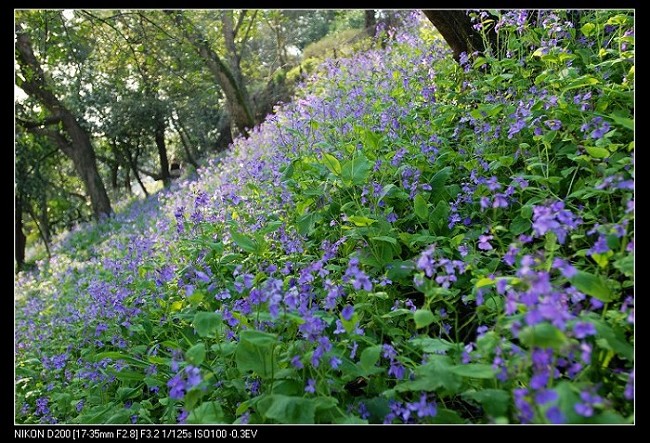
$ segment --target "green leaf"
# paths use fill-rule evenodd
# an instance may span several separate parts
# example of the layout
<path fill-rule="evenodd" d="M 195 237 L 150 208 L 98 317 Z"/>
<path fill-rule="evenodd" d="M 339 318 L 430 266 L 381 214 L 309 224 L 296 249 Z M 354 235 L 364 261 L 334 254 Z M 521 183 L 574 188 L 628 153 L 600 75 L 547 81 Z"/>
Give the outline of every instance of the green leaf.
<path fill-rule="evenodd" d="M 417 329 L 419 329 L 427 326 L 434 322 L 435 318 L 433 314 L 430 310 L 419 309 L 414 312 L 413 316 L 415 323 Z"/>
<path fill-rule="evenodd" d="M 296 225 L 298 229 L 299 234 L 306 236 L 311 232 L 315 224 L 316 220 L 316 215 L 312 213 L 308 213 L 299 217 L 296 221 Z"/>
<path fill-rule="evenodd" d="M 414 199 L 414 211 L 417 216 L 422 220 L 426 220 L 428 216 L 428 211 L 427 202 L 422 195 L 418 193 Z"/>
<path fill-rule="evenodd" d="M 271 378 L 274 372 L 277 372 L 277 362 L 274 358 L 273 352 L 277 341 L 277 335 L 254 330 L 245 330 L 240 333 L 240 338 L 235 355 L 236 364 L 239 371 L 244 372 L 249 370 L 253 371 L 262 378 Z"/>
<path fill-rule="evenodd" d="M 233 229 L 231 229 L 230 232 L 232 240 L 241 248 L 245 251 L 251 253 L 255 252 L 257 249 L 257 245 L 255 241 L 249 237 L 244 235 L 237 232 Z"/>
<path fill-rule="evenodd" d="M 103 422 L 106 424 L 122 424 L 129 423 L 132 412 L 125 408 L 118 409 Z"/>
<path fill-rule="evenodd" d="M 438 408 L 436 416 L 431 418 L 432 423 L 437 424 L 464 424 L 467 422 L 455 411 L 450 409 L 442 408 Z"/>
<path fill-rule="evenodd" d="M 214 334 L 219 326 L 221 322 L 221 317 L 219 313 L 213 312 L 200 311 L 196 313 L 193 320 L 193 324 L 196 331 L 200 337 L 214 337 Z"/>
<path fill-rule="evenodd" d="M 610 156 L 610 152 L 606 149 L 605 148 L 586 146 L 585 149 L 592 157 L 597 158 L 606 158 Z"/>
<path fill-rule="evenodd" d="M 260 234 L 265 235 L 275 231 L 281 226 L 284 224 L 283 222 L 278 220 L 273 220 L 275 221 L 269 221 L 267 225 L 263 228 L 258 231 L 256 231 Z"/>
<path fill-rule="evenodd" d="M 634 129 L 634 120 L 616 115 L 614 114 L 610 114 L 609 117 L 616 123 L 621 126 L 625 128 L 633 131 Z"/>
<path fill-rule="evenodd" d="M 506 416 L 510 400 L 510 396 L 508 392 L 500 389 L 483 389 L 485 390 L 464 393 L 463 396 L 474 400 L 480 403 L 487 414 L 493 417 L 497 417 Z"/>
<path fill-rule="evenodd" d="M 451 175 L 451 166 L 446 166 L 437 172 L 435 174 L 429 183 L 433 192 L 436 192 L 442 189 L 447 181 Z"/>
<path fill-rule="evenodd" d="M 440 229 L 442 227 L 447 228 L 447 223 L 449 211 L 449 207 L 448 203 L 444 200 L 440 200 L 437 204 L 435 208 L 431 213 L 429 217 L 429 222 L 436 226 Z"/>
<path fill-rule="evenodd" d="M 626 276 L 632 278 L 634 277 L 634 255 L 627 255 L 619 259 L 614 262 L 614 267 L 620 271 Z"/>
<path fill-rule="evenodd" d="M 590 37 L 594 31 L 595 31 L 596 27 L 593 23 L 585 23 L 580 29 L 583 34 L 587 37 Z"/>
<path fill-rule="evenodd" d="M 457 346 L 457 345 L 453 343 L 443 339 L 426 337 L 417 338 L 410 340 L 414 345 L 420 348 L 423 352 L 428 353 L 434 353 L 445 352 Z"/>
<path fill-rule="evenodd" d="M 370 172 L 371 166 L 369 162 L 365 156 L 361 155 L 344 163 L 341 172 L 341 176 L 347 185 L 360 185 L 366 183 Z"/>
<path fill-rule="evenodd" d="M 612 351 L 629 361 L 634 361 L 634 347 L 626 338 L 624 333 L 618 329 L 613 328 L 605 322 L 604 322 L 599 319 L 590 319 L 589 321 L 594 324 L 597 332 L 597 344 L 601 347 Z"/>
<path fill-rule="evenodd" d="M 340 163 L 337 158 L 330 154 L 325 153 L 322 157 L 322 161 L 325 166 L 333 173 L 337 176 L 341 174 L 342 170 Z"/>
<path fill-rule="evenodd" d="M 587 75 L 576 78 L 569 86 L 564 89 L 563 93 L 573 89 L 583 88 L 582 87 L 595 85 L 599 83 L 599 80 L 592 76 Z"/>
<path fill-rule="evenodd" d="M 521 234 L 529 230 L 531 226 L 531 221 L 522 217 L 518 216 L 511 222 L 510 227 L 510 232 L 516 236 Z"/>
<path fill-rule="evenodd" d="M 372 240 L 389 243 L 393 245 L 397 245 L 397 239 L 393 238 L 395 237 L 383 236 L 379 236 L 375 237 L 371 237 Z"/>
<path fill-rule="evenodd" d="M 193 410 L 194 408 L 204 395 L 204 391 L 196 388 L 192 388 L 187 392 L 183 398 L 184 408 L 189 411 Z"/>
<path fill-rule="evenodd" d="M 349 215 L 348 220 L 355 224 L 357 226 L 368 226 L 372 224 L 377 222 L 377 220 L 362 216 L 358 216 L 356 215 L 354 216 L 350 216 Z"/>
<path fill-rule="evenodd" d="M 495 377 L 496 373 L 495 369 L 491 365 L 485 364 L 472 364 L 468 364 L 452 366 L 449 370 L 453 373 L 464 377 L 486 379 L 490 379 Z"/>
<path fill-rule="evenodd" d="M 615 298 L 614 295 L 603 278 L 583 271 L 578 271 L 570 280 L 573 286 L 580 291 L 586 294 L 594 297 L 603 302 L 607 302 L 611 301 Z"/>
<path fill-rule="evenodd" d="M 263 412 L 263 416 L 270 419 L 275 420 L 280 423 L 289 424 L 310 424 L 314 423 L 314 418 L 316 406 L 313 400 L 301 397 L 289 396 L 274 394 L 260 400 L 257 407 Z"/>
<path fill-rule="evenodd" d="M 211 401 L 209 402 L 205 402 L 190 412 L 186 422 L 189 424 L 203 424 L 224 423 L 224 414 L 221 405 L 215 401 Z"/>
<path fill-rule="evenodd" d="M 488 277 L 483 277 L 476 282 L 475 287 L 478 288 L 494 285 L 497 281 L 493 279 Z"/>
<path fill-rule="evenodd" d="M 399 392 L 412 391 L 418 392 L 422 391 L 431 392 L 436 392 L 441 388 L 450 393 L 455 393 L 462 387 L 462 380 L 458 375 L 451 372 L 450 359 L 448 356 L 438 355 L 432 354 L 425 365 L 415 368 L 415 379 L 398 383 L 394 389 Z"/>
<path fill-rule="evenodd" d="M 488 63 L 488 60 L 484 57 L 479 56 L 476 59 L 473 63 L 473 68 L 480 67 L 483 65 Z"/>
<path fill-rule="evenodd" d="M 186 352 L 186 357 L 189 362 L 195 366 L 199 366 L 205 359 L 206 351 L 204 343 L 200 342 L 193 346 L 188 350 Z"/>
<path fill-rule="evenodd" d="M 379 345 L 375 345 L 364 349 L 360 356 L 360 365 L 362 369 L 366 372 L 370 372 L 374 368 L 376 364 L 379 360 L 382 347 Z"/>
<path fill-rule="evenodd" d="M 561 330 L 554 326 L 548 323 L 540 323 L 533 326 L 528 326 L 522 329 L 519 334 L 520 341 L 529 348 L 535 347 L 559 349 L 567 343 L 567 338 Z"/>
<path fill-rule="evenodd" d="M 397 260 L 386 264 L 387 273 L 387 277 L 392 280 L 396 281 L 401 279 L 410 278 L 412 273 L 415 268 L 415 263 L 412 261 L 403 261 Z"/>

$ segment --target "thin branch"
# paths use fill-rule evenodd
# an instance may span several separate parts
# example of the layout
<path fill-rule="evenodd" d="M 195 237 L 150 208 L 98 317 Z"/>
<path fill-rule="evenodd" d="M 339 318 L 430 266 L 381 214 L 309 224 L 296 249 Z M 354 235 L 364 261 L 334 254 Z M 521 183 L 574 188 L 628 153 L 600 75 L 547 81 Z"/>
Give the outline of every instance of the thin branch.
<path fill-rule="evenodd" d="M 46 118 L 42 121 L 31 121 L 23 119 L 19 117 L 15 118 L 16 122 L 20 124 L 20 126 L 27 130 L 36 127 L 40 127 L 52 125 L 60 123 L 62 121 L 62 117 L 59 115 L 55 115 Z"/>
<path fill-rule="evenodd" d="M 249 10 L 243 9 L 240 14 L 238 18 L 237 24 L 235 26 L 233 33 L 233 38 L 236 38 L 238 32 L 248 11 Z M 256 10 L 255 13 L 257 12 Z"/>
<path fill-rule="evenodd" d="M 240 44 L 244 46 L 249 36 L 250 31 L 253 23 L 258 12 L 256 9 L 250 19 L 249 24 L 244 36 L 241 41 Z"/>

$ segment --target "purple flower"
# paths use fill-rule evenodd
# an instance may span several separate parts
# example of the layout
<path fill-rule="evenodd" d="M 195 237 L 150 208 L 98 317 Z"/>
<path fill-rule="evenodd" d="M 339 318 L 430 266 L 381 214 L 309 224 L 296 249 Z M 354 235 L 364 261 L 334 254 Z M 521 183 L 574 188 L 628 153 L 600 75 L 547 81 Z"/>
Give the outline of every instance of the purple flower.
<path fill-rule="evenodd" d="M 431 245 L 423 251 L 417 261 L 416 265 L 417 269 L 424 270 L 427 277 L 432 277 L 434 273 L 434 269 L 435 263 L 433 256 L 435 249 L 435 245 Z"/>
<path fill-rule="evenodd" d="M 357 257 L 353 257 L 349 262 L 348 267 L 344 275 L 344 281 L 351 281 L 354 289 L 359 290 L 364 289 L 362 290 L 371 291 L 372 289 L 372 283 L 366 273 L 358 268 L 359 261 Z"/>
<path fill-rule="evenodd" d="M 353 287 L 357 290 L 364 289 L 362 290 L 371 291 L 372 289 L 372 284 L 368 276 L 362 270 L 357 270 L 354 279 L 352 283 Z"/>
<path fill-rule="evenodd" d="M 504 194 L 500 193 L 499 193 L 494 196 L 494 199 L 492 205 L 493 208 L 497 208 L 502 207 L 500 208 L 505 208 L 508 206 L 508 202 Z"/>
<path fill-rule="evenodd" d="M 574 410 L 580 415 L 586 417 L 591 417 L 593 414 L 593 408 L 591 404 L 581 403 L 576 403 L 574 406 Z"/>
<path fill-rule="evenodd" d="M 308 378 L 307 384 L 304 389 L 305 391 L 306 392 L 311 393 L 315 393 L 316 387 L 316 383 L 314 379 L 310 378 L 309 380 Z"/>
<path fill-rule="evenodd" d="M 611 250 L 607 244 L 607 242 L 605 236 L 601 235 L 600 234 L 597 240 L 589 250 L 588 253 L 593 256 L 595 254 L 604 254 Z"/>
<path fill-rule="evenodd" d="M 48 406 L 49 400 L 49 399 L 45 397 L 41 397 L 36 400 L 36 408 L 35 415 L 45 415 L 49 414 L 50 411 Z"/>
<path fill-rule="evenodd" d="M 545 404 L 554 401 L 558 398 L 558 394 L 553 390 L 541 390 L 535 394 L 535 400 L 537 404 Z"/>
<path fill-rule="evenodd" d="M 596 330 L 593 324 L 589 322 L 577 322 L 574 326 L 573 330 L 576 337 L 581 339 L 596 334 Z"/>
<path fill-rule="evenodd" d="M 482 250 L 492 250 L 493 248 L 489 241 L 490 240 L 494 238 L 492 235 L 480 235 L 479 237 L 479 241 L 478 248 Z"/>
<path fill-rule="evenodd" d="M 539 390 L 546 387 L 548 383 L 549 379 L 549 375 L 550 375 L 548 370 L 545 369 L 537 373 L 532 376 L 530 381 L 530 385 L 532 389 Z"/>
<path fill-rule="evenodd" d="M 330 358 L 330 365 L 332 368 L 333 369 L 338 369 L 338 367 L 342 364 L 342 360 L 338 357 L 334 356 Z"/>
<path fill-rule="evenodd" d="M 383 357 L 392 360 L 397 356 L 397 353 L 393 346 L 389 344 L 385 344 L 382 346 L 383 354 L 382 352 Z"/>
<path fill-rule="evenodd" d="M 562 424 L 566 422 L 566 419 L 564 415 L 557 406 L 553 406 L 546 411 L 546 416 L 550 423 L 555 424 Z"/>
<path fill-rule="evenodd" d="M 193 387 L 199 385 L 202 379 L 199 368 L 191 365 L 188 365 L 185 369 L 187 380 L 186 389 L 190 389 Z"/>
<path fill-rule="evenodd" d="M 181 408 L 177 417 L 177 423 L 185 423 L 189 415 L 189 412 L 183 408 Z"/>
<path fill-rule="evenodd" d="M 350 305 L 346 305 L 341 312 L 342 317 L 347 321 L 351 320 L 354 313 L 354 307 Z"/>
<path fill-rule="evenodd" d="M 167 385 L 170 389 L 169 394 L 170 398 L 174 399 L 179 400 L 183 398 L 185 394 L 185 382 L 181 376 L 178 374 L 168 381 Z"/>
<path fill-rule="evenodd" d="M 291 363 L 296 369 L 300 369 L 304 368 L 304 366 L 300 359 L 300 356 L 297 355 L 292 358 Z"/>
<path fill-rule="evenodd" d="M 577 271 L 575 267 L 561 258 L 558 257 L 553 260 L 553 267 L 560 270 L 560 271 L 565 278 L 569 279 L 576 275 Z"/>
<path fill-rule="evenodd" d="M 627 383 L 625 387 L 624 393 L 624 397 L 628 400 L 633 400 L 634 398 L 634 374 L 635 372 L 633 368 L 629 375 Z"/>
<path fill-rule="evenodd" d="M 560 121 L 558 120 L 548 120 L 544 122 L 546 126 L 550 129 L 554 131 L 559 130 L 562 126 Z"/>
<path fill-rule="evenodd" d="M 421 418 L 426 417 L 435 417 L 437 413 L 437 406 L 435 401 L 427 402 L 427 396 L 424 392 L 420 397 L 419 402 L 407 403 L 406 407 L 412 411 L 417 412 L 417 416 Z"/>
<path fill-rule="evenodd" d="M 578 218 L 575 218 L 572 212 L 564 209 L 564 203 L 559 200 L 547 206 L 539 205 L 533 206 L 533 229 L 536 236 L 542 236 L 547 232 L 554 232 L 560 244 L 564 243 L 568 232 L 574 229 L 583 221 Z"/>
<path fill-rule="evenodd" d="M 399 380 L 403 378 L 405 373 L 405 369 L 403 365 L 400 365 L 402 364 L 395 360 L 393 362 L 392 360 L 390 367 L 388 371 L 388 375 L 392 375 L 397 379 Z"/>

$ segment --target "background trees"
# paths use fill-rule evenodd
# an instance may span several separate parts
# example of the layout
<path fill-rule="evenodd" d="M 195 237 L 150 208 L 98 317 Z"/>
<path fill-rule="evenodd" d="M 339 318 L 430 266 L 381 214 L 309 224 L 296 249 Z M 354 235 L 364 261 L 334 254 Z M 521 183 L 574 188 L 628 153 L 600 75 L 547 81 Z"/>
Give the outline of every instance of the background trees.
<path fill-rule="evenodd" d="M 246 136 L 251 129 L 265 119 L 277 103 L 290 101 L 294 85 L 313 70 L 320 60 L 351 53 L 361 40 L 370 45 L 376 24 L 394 22 L 395 12 L 353 10 L 335 11 L 228 10 L 184 11 L 92 10 L 16 10 L 16 187 L 15 191 L 16 261 L 19 269 L 25 261 L 25 248 L 38 243 L 46 255 L 49 238 L 79 222 L 112 214 L 112 204 L 124 198 L 146 195 L 171 183 L 170 164 L 182 165 L 182 171 L 193 170 L 208 156 L 227 148 L 237 134 Z"/>

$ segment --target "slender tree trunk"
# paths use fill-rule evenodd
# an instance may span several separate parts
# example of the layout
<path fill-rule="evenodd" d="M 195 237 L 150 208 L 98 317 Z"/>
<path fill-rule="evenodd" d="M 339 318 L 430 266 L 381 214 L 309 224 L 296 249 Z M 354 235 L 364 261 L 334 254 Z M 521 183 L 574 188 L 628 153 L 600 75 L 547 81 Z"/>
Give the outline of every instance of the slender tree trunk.
<path fill-rule="evenodd" d="M 118 177 L 119 165 L 116 161 L 115 163 L 111 164 L 110 169 L 111 167 L 111 183 L 113 190 L 117 190 L 119 185 L 118 184 Z"/>
<path fill-rule="evenodd" d="M 376 33 L 376 24 L 375 10 L 370 9 L 372 10 L 365 10 L 365 31 L 372 37 L 374 37 Z"/>
<path fill-rule="evenodd" d="M 167 154 L 167 150 L 165 142 L 165 123 L 161 115 L 159 113 L 156 117 L 155 136 L 155 142 L 157 147 L 161 170 L 161 178 L 165 187 L 169 186 L 171 182 L 171 179 L 169 171 L 169 163 Z"/>
<path fill-rule="evenodd" d="M 461 53 L 464 52 L 469 55 L 475 51 L 483 54 L 487 49 L 484 43 L 482 35 L 472 27 L 473 25 L 470 18 L 464 10 L 422 10 L 425 15 L 437 29 L 452 49 L 454 59 L 459 62 Z M 496 48 L 497 36 L 492 25 L 487 32 L 488 43 L 491 47 Z M 496 20 L 496 16 L 491 18 Z"/>
<path fill-rule="evenodd" d="M 191 152 L 191 142 L 187 133 L 185 129 L 180 120 L 172 120 L 173 125 L 179 135 L 180 139 L 186 155 L 186 160 L 196 168 L 198 168 L 198 164 L 194 158 Z"/>
<path fill-rule="evenodd" d="M 23 231 L 23 211 L 21 199 L 17 193 L 15 196 L 15 249 L 16 273 L 23 269 L 25 261 L 25 257 L 26 237 Z"/>
<path fill-rule="evenodd" d="M 50 253 L 48 234 L 46 233 L 44 228 L 40 222 L 39 224 L 39 218 L 34 212 L 32 208 L 28 205 L 28 211 L 32 219 L 36 225 L 38 232 L 39 230 L 39 235 L 44 244 L 48 258 L 51 258 L 51 251 Z"/>
<path fill-rule="evenodd" d="M 231 124 L 231 120 L 230 116 L 225 113 L 220 116 L 218 127 L 219 135 L 215 143 L 215 149 L 218 153 L 227 149 L 228 149 L 229 145 L 233 143 L 233 138 L 232 133 L 230 130 Z"/>
<path fill-rule="evenodd" d="M 18 53 L 17 57 L 24 80 L 17 79 L 20 87 L 29 95 L 37 99 L 54 116 L 59 117 L 70 140 L 69 148 L 62 151 L 71 158 L 84 185 L 86 193 L 90 199 L 95 218 L 99 219 L 106 215 L 110 215 L 112 211 L 109 199 L 97 167 L 95 155 L 89 136 L 72 114 L 53 93 L 39 62 L 34 55 L 28 35 L 17 29 L 16 49 Z"/>
<path fill-rule="evenodd" d="M 42 232 L 42 237 L 48 251 L 49 256 L 49 244 L 51 240 L 50 223 L 47 211 L 47 190 L 43 190 L 40 196 L 39 201 L 39 209 L 38 218 L 41 226 Z"/>
<path fill-rule="evenodd" d="M 210 46 L 206 38 L 198 32 L 189 19 L 186 18 L 181 11 L 164 11 L 168 14 L 172 16 L 177 26 L 181 28 L 185 37 L 195 48 L 201 57 L 206 63 L 210 71 L 223 91 L 226 98 L 228 108 L 234 123 L 240 133 L 247 137 L 249 133 L 248 131 L 253 127 L 255 123 L 252 103 L 245 86 L 237 81 L 237 77 L 233 72 L 221 59 Z"/>
<path fill-rule="evenodd" d="M 137 158 L 134 158 L 131 151 L 127 146 L 126 151 L 126 156 L 137 181 L 143 192 L 147 197 L 149 194 L 145 186 L 140 177 L 137 167 Z M 130 177 L 129 179 L 129 188 L 130 186 Z"/>
<path fill-rule="evenodd" d="M 133 194 L 133 190 L 131 184 L 131 179 L 130 175 L 131 169 L 127 168 L 125 172 L 125 176 L 124 185 L 125 188 L 131 196 Z M 145 196 L 146 194 L 146 189 L 144 188 L 143 189 L 145 192 Z"/>

